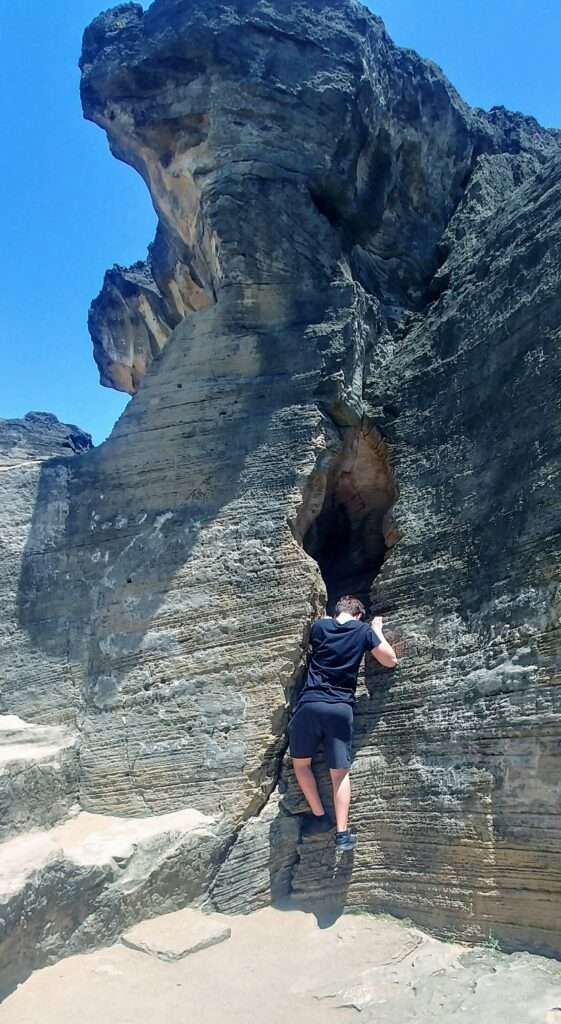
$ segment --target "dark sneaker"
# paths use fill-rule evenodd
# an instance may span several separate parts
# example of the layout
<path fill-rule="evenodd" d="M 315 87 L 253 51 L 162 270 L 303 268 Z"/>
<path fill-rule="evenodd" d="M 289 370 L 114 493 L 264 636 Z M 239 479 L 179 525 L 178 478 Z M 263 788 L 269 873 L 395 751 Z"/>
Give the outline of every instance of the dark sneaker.
<path fill-rule="evenodd" d="M 334 823 L 330 815 L 326 813 L 321 816 L 318 816 L 308 813 L 303 816 L 302 829 L 302 835 L 306 836 L 322 834 L 331 831 L 334 827 Z"/>
<path fill-rule="evenodd" d="M 335 842 L 335 847 L 337 851 L 352 851 L 356 846 L 358 841 L 357 837 L 350 832 L 350 830 L 336 833 Z"/>

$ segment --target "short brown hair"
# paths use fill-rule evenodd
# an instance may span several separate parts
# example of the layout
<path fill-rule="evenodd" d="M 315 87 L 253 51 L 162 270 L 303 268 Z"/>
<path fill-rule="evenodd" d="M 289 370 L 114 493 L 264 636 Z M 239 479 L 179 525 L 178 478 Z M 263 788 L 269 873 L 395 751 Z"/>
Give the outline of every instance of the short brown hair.
<path fill-rule="evenodd" d="M 337 602 L 335 608 L 335 616 L 345 612 L 353 616 L 360 615 L 361 619 L 364 619 L 366 614 L 366 610 L 360 599 L 347 595 L 340 598 Z"/>

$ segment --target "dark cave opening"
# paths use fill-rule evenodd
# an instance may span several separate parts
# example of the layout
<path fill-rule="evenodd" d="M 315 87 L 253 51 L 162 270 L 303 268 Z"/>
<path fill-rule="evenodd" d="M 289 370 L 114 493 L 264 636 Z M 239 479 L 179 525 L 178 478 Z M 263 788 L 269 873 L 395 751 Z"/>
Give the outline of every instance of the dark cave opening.
<path fill-rule="evenodd" d="M 304 549 L 318 562 L 328 593 L 327 612 L 331 614 L 338 598 L 346 594 L 358 597 L 370 611 L 370 591 L 374 580 L 381 568 L 386 554 L 386 546 L 380 523 L 370 524 L 370 535 L 367 542 L 365 535 L 367 530 L 352 524 L 345 505 L 332 502 L 330 509 L 324 509 L 304 538 Z"/>
<path fill-rule="evenodd" d="M 370 614 L 372 585 L 382 566 L 387 553 L 397 539 L 391 520 L 390 511 L 396 500 L 396 490 L 386 448 L 378 432 L 361 428 L 346 428 L 343 432 L 343 444 L 340 453 L 333 459 L 327 472 L 316 471 L 304 503 L 305 512 L 301 519 L 303 548 L 318 563 L 327 591 L 327 611 L 330 615 L 338 598 L 348 593 L 360 598 Z"/>

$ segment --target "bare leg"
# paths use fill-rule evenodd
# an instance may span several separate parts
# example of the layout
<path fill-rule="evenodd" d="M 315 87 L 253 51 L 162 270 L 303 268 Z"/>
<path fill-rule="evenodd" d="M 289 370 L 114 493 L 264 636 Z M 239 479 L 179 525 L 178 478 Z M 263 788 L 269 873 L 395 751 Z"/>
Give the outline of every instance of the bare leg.
<path fill-rule="evenodd" d="M 325 813 L 323 805 L 319 794 L 315 777 L 311 767 L 311 758 L 292 758 L 293 766 L 297 781 L 314 815 L 319 817 Z"/>
<path fill-rule="evenodd" d="M 330 773 L 333 791 L 333 801 L 336 818 L 336 828 L 338 832 L 346 831 L 348 825 L 348 818 L 351 796 L 351 791 L 350 774 L 348 769 L 330 769 Z"/>

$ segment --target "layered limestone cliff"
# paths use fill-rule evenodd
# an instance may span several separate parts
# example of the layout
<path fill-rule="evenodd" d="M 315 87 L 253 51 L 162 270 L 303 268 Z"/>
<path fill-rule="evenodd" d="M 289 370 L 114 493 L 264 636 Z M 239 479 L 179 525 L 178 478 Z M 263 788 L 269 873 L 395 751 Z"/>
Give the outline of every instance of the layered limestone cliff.
<path fill-rule="evenodd" d="M 57 458 L 42 465 L 39 492 L 22 562 L 15 614 L 35 657 L 7 667 L 2 709 L 35 722 L 73 721 L 80 738 L 79 802 L 86 813 L 127 816 L 169 815 L 186 808 L 211 818 L 197 881 L 174 897 L 243 912 L 275 898 L 329 909 L 351 906 L 402 913 L 442 933 L 474 939 L 493 933 L 507 944 L 559 954 L 560 759 L 558 519 L 559 405 L 555 390 L 561 310 L 558 294 L 561 136 L 520 115 L 470 110 L 435 66 L 393 46 L 380 21 L 353 0 L 239 0 L 227 6 L 203 0 L 157 0 L 147 12 L 128 3 L 102 15 L 86 30 L 81 66 L 84 113 L 106 131 L 113 153 L 143 174 L 160 224 L 149 264 L 111 270 L 89 317 L 103 382 L 136 394 L 105 444 L 62 468 Z M 354 819 L 361 836 L 355 857 L 336 864 L 328 838 L 298 842 L 298 800 L 286 755 L 287 700 L 302 670 L 310 624 L 330 600 L 349 589 L 365 595 L 372 611 L 383 611 L 407 652 L 394 676 L 371 667 L 357 710 Z"/>
<path fill-rule="evenodd" d="M 49 724 L 59 724 L 75 718 L 66 714 L 67 698 L 59 700 L 60 693 L 73 691 L 74 687 L 65 664 L 55 658 L 50 664 L 43 650 L 35 644 L 26 627 L 25 620 L 29 597 L 26 590 L 26 565 L 31 565 L 35 552 L 43 559 L 65 515 L 70 464 L 92 448 L 92 438 L 77 427 L 61 423 L 50 413 L 31 412 L 21 419 L 0 419 L 0 504 L 2 519 L 0 535 L 0 641 L 1 659 L 0 712 L 26 717 L 28 712 Z M 44 578 L 41 599 L 43 617 L 47 617 L 50 601 L 49 589 Z M 41 717 L 46 699 L 52 706 L 52 716 Z M 53 702 L 48 697 L 51 686 L 55 689 Z"/>

